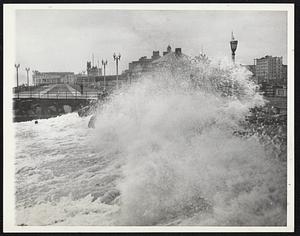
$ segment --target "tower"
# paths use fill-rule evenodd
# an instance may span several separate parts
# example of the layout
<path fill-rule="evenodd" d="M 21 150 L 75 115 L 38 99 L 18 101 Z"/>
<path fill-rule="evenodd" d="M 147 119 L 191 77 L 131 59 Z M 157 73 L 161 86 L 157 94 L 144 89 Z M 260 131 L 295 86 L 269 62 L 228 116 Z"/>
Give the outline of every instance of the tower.
<path fill-rule="evenodd" d="M 232 60 L 234 64 L 235 62 L 235 52 L 237 48 L 238 41 L 236 40 L 235 39 L 232 31 L 232 38 L 230 42 L 231 49 L 232 53 Z"/>
<path fill-rule="evenodd" d="M 87 71 L 91 69 L 91 62 L 89 61 L 87 61 Z"/>

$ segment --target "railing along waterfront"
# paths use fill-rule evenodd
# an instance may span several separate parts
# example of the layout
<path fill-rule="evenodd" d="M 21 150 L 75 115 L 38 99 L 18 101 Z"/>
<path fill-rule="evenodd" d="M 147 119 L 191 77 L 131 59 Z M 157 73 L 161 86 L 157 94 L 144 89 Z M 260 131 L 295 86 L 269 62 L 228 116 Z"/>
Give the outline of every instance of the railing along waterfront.
<path fill-rule="evenodd" d="M 19 93 L 14 93 L 14 98 L 30 98 L 49 99 L 96 99 L 99 97 L 100 93 L 101 92 L 87 91 L 82 93 L 78 92 L 72 92 L 74 93 L 68 92 L 44 92 L 46 93 L 40 92 L 34 92 L 27 91 Z"/>

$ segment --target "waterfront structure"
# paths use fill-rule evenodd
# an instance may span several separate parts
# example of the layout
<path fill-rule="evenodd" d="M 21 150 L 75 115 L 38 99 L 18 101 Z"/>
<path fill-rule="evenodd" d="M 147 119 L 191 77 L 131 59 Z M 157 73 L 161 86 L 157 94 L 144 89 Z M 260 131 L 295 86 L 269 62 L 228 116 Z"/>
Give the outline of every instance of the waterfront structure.
<path fill-rule="evenodd" d="M 232 53 L 232 60 L 234 64 L 235 62 L 235 52 L 237 48 L 238 41 L 236 40 L 235 39 L 232 31 L 232 38 L 230 42 L 231 49 Z"/>
<path fill-rule="evenodd" d="M 75 77 L 74 72 L 45 72 L 33 71 L 33 75 L 32 76 L 33 80 L 33 84 L 36 85 L 54 84 L 67 83 L 74 83 L 75 81 Z"/>
<path fill-rule="evenodd" d="M 258 80 L 258 83 L 282 83 L 284 79 L 285 81 L 286 79 L 286 67 L 285 65 L 285 70 L 282 61 L 282 57 L 275 57 L 267 55 L 266 56 L 258 59 L 255 59 L 255 74 Z"/>

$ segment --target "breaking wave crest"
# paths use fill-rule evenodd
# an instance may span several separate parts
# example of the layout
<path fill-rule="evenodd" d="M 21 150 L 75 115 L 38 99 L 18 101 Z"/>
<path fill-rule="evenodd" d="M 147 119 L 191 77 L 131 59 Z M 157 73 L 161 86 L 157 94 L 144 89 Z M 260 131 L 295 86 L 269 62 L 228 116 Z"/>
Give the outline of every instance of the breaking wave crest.
<path fill-rule="evenodd" d="M 267 155 L 266 149 L 257 135 L 245 138 L 235 136 L 233 131 L 241 129 L 241 124 L 251 107 L 263 105 L 264 101 L 254 84 L 250 79 L 250 74 L 245 68 L 224 62 L 213 62 L 197 60 L 180 62 L 148 74 L 139 82 L 118 92 L 102 109 L 97 124 L 97 141 L 106 146 L 118 150 L 120 158 L 124 159 L 123 173 L 124 177 L 119 184 L 121 195 L 121 223 L 127 225 L 168 225 L 173 224 L 196 225 L 281 225 L 285 224 L 286 213 L 285 186 L 286 164 L 279 161 L 276 156 Z"/>

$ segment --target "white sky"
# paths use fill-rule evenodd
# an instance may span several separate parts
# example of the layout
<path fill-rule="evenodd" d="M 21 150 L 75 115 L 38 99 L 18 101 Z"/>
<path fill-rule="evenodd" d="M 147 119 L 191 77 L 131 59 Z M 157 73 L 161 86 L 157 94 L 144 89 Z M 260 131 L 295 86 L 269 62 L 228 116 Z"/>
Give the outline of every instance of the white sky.
<path fill-rule="evenodd" d="M 286 63 L 287 49 L 287 13 L 282 11 L 164 11 L 110 10 L 16 10 L 16 62 L 21 64 L 20 73 L 21 83 L 25 82 L 26 74 L 25 67 L 29 67 L 33 70 L 46 71 L 69 71 L 77 73 L 86 69 L 86 61 L 92 59 L 92 52 L 95 56 L 95 63 L 104 59 L 108 59 L 107 74 L 115 74 L 115 64 L 112 57 L 114 52 L 121 53 L 120 72 L 128 68 L 128 63 L 143 56 L 151 57 L 153 50 L 165 51 L 169 43 L 173 50 L 177 47 L 181 47 L 183 53 L 192 56 L 199 54 L 202 46 L 206 54 L 210 57 L 232 57 L 229 43 L 232 31 L 239 42 L 236 54 L 236 61 L 243 64 L 253 64 L 253 59 L 267 55 L 278 56 L 283 56 L 284 63 Z"/>

